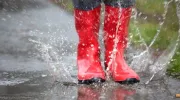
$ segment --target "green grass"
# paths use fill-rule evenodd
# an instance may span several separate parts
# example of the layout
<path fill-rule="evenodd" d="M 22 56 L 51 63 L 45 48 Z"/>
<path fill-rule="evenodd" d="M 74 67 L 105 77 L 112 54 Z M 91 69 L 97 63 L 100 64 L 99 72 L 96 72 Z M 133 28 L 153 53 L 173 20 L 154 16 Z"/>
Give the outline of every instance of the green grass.
<path fill-rule="evenodd" d="M 137 9 L 144 13 L 152 15 L 155 14 L 162 14 L 164 11 L 164 1 L 168 1 L 166 0 L 137 0 L 136 3 Z"/>
<path fill-rule="evenodd" d="M 72 0 L 52 0 L 62 8 L 65 10 L 67 10 L 67 11 L 72 13 L 73 11 L 73 7 L 74 9 L 72 2 Z"/>
<path fill-rule="evenodd" d="M 130 36 L 132 37 L 132 41 L 135 45 L 139 45 L 140 41 L 139 43 L 140 40 L 137 34 L 137 29 L 139 29 L 139 31 L 147 45 L 149 45 L 157 32 L 157 28 L 158 30 L 160 26 L 159 23 L 161 21 L 157 21 L 153 15 L 157 15 L 159 16 L 163 14 L 164 14 L 164 0 L 155 0 L 157 1 L 151 0 L 137 0 L 136 6 L 138 10 L 149 17 L 150 17 L 150 19 L 144 20 L 140 17 L 137 18 L 137 22 L 139 23 L 134 23 L 133 24 L 134 20 L 131 21 L 130 28 Z M 176 11 L 176 4 L 173 0 L 173 2 L 169 4 L 168 10 L 166 15 L 165 18 L 164 23 L 161 29 L 158 37 L 154 44 L 152 46 L 153 49 L 158 49 L 163 51 L 163 50 L 167 49 L 170 44 L 175 43 L 178 37 L 179 23 Z M 180 46 L 179 46 L 175 55 L 174 55 L 172 60 L 171 60 L 167 70 L 167 75 L 169 75 L 180 79 Z"/>
<path fill-rule="evenodd" d="M 178 18 L 176 14 L 176 9 L 175 2 L 170 3 L 169 6 L 164 22 L 161 28 L 160 27 L 160 22 L 162 21 L 157 21 L 156 17 L 152 17 L 152 16 L 160 13 L 164 13 L 164 11 L 162 9 L 164 9 L 163 5 L 161 10 L 160 10 L 159 6 L 155 6 L 153 5 L 159 4 L 163 4 L 164 0 L 159 0 L 156 2 L 152 2 L 152 0 L 147 1 L 145 0 L 137 0 L 137 3 L 140 2 L 138 3 L 144 4 L 144 3 L 146 4 L 142 6 L 138 6 L 138 4 L 137 4 L 137 8 L 139 8 L 143 9 L 145 14 L 147 17 L 147 18 L 148 19 L 144 20 L 140 17 L 137 18 L 139 19 L 136 19 L 138 23 L 135 24 L 133 19 L 131 22 L 130 27 L 130 36 L 132 37 L 134 44 L 135 44 L 139 43 L 136 41 L 140 41 L 139 37 L 137 35 L 138 31 L 136 30 L 139 29 L 139 33 L 143 36 L 142 37 L 148 46 L 150 44 L 159 29 L 160 32 L 155 42 L 152 46 L 152 48 L 157 49 L 163 50 L 167 48 L 170 44 L 176 40 L 177 40 L 179 25 Z M 146 3 L 155 8 L 151 11 L 152 9 L 147 9 L 147 7 Z M 152 13 L 154 14 L 152 15 L 148 15 L 151 13 Z M 149 14 L 146 15 L 146 13 L 147 13 Z M 162 19 L 162 16 L 158 16 L 161 17 Z M 154 9 L 158 9 L 156 10 L 154 10 Z"/>
<path fill-rule="evenodd" d="M 157 29 L 158 26 L 154 24 L 150 23 L 140 23 L 136 24 L 132 22 L 131 24 L 130 22 L 129 36 L 132 37 L 132 41 L 135 45 L 139 45 L 142 41 L 140 39 L 139 35 L 136 33 L 140 32 L 139 33 L 142 37 L 148 46 L 150 44 L 152 40 L 156 33 Z"/>
<path fill-rule="evenodd" d="M 157 33 L 158 28 L 159 30 L 159 25 L 157 24 L 152 23 L 148 22 L 150 23 L 140 23 L 136 24 L 132 23 L 130 25 L 130 29 L 129 31 L 130 35 L 128 36 L 132 37 L 132 40 L 133 44 L 137 45 L 141 45 L 139 44 L 143 42 L 140 39 L 138 33 L 137 35 L 138 31 L 142 37 L 147 45 L 149 46 L 152 41 Z M 163 50 L 167 49 L 169 45 L 177 40 L 178 33 L 177 31 L 179 30 L 173 30 L 168 28 L 167 29 L 164 25 L 160 31 L 159 35 L 156 40 L 152 46 L 152 48 L 156 49 Z"/>
<path fill-rule="evenodd" d="M 169 7 L 167 13 L 165 17 L 164 23 L 160 31 L 160 33 L 157 39 L 153 45 L 152 44 L 152 48 L 156 49 L 163 50 L 167 49 L 170 44 L 175 43 L 178 37 L 179 23 L 176 11 L 176 4 L 173 0 L 173 2 L 169 4 Z M 134 38 L 132 38 L 135 45 L 139 43 L 140 42 L 135 42 L 140 40 L 139 39 L 137 35 L 137 30 L 135 29 L 139 28 L 139 31 L 147 44 L 149 45 L 153 38 L 156 32 L 160 25 L 158 24 L 159 22 L 152 19 L 148 20 L 148 18 L 146 21 L 142 20 L 139 16 L 137 25 L 136 27 L 132 20 L 130 26 L 130 32 L 133 37 Z M 158 0 L 154 2 L 154 0 L 137 0 L 137 9 L 148 16 L 152 17 L 153 19 L 152 15 L 162 15 L 164 12 L 164 8 L 163 4 L 164 0 Z M 180 79 L 180 46 L 179 46 L 175 55 L 174 55 L 172 60 L 171 60 L 167 70 L 167 75 L 169 75 Z"/>
<path fill-rule="evenodd" d="M 169 68 L 167 70 L 167 75 L 172 76 L 176 78 L 180 79 L 180 60 L 179 62 L 180 58 L 180 45 L 176 53 L 171 61 L 169 65 Z"/>

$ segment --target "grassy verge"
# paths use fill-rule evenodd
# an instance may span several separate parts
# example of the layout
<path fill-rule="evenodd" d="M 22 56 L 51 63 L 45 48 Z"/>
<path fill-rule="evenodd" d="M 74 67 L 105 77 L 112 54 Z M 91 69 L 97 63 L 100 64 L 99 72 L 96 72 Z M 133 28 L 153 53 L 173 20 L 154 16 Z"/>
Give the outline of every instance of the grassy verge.
<path fill-rule="evenodd" d="M 71 13 L 73 12 L 73 7 L 72 0 L 52 0 L 54 3 L 58 5 L 65 10 Z"/>
<path fill-rule="evenodd" d="M 171 61 L 169 65 L 169 68 L 167 70 L 167 75 L 172 76 L 176 78 L 180 79 L 180 45 L 176 53 Z"/>
<path fill-rule="evenodd" d="M 151 0 L 137 0 L 137 3 L 136 3 L 138 11 L 142 12 L 143 14 L 148 16 L 150 19 L 143 20 L 143 18 L 142 17 L 138 17 L 138 25 L 137 23 L 135 27 L 134 25 L 136 24 L 132 23 L 131 22 L 131 26 L 130 30 L 134 44 L 138 44 L 140 40 L 138 36 L 136 35 L 137 31 L 137 27 L 138 28 L 140 33 L 144 39 L 148 46 L 149 45 L 156 34 L 158 29 L 160 31 L 159 35 L 157 38 L 157 39 L 152 46 L 153 49 L 163 50 L 167 49 L 170 44 L 175 43 L 175 42 L 178 38 L 179 22 L 177 15 L 176 8 L 176 2 L 174 1 L 170 3 L 169 3 L 166 15 L 165 16 L 164 22 L 161 28 L 160 27 L 159 23 L 163 21 L 163 16 L 161 15 L 163 15 L 165 11 L 164 2 L 165 4 L 164 0 L 153 1 Z M 180 79 L 180 44 L 177 48 L 177 50 L 172 60 L 171 60 L 167 70 L 167 75 L 169 75 Z M 153 18 L 153 14 L 155 16 L 159 16 L 159 18 L 162 18 L 162 20 L 156 20 L 156 18 Z M 170 0 L 166 0 L 168 1 Z"/>
<path fill-rule="evenodd" d="M 147 14 L 154 15 L 152 14 L 157 14 L 161 15 L 164 11 L 164 4 L 163 4 L 165 0 L 155 0 L 157 1 L 151 0 L 136 0 L 136 5 L 138 10 L 139 9 L 143 12 Z"/>
<path fill-rule="evenodd" d="M 165 50 L 170 44 L 176 40 L 177 40 L 179 25 L 178 18 L 176 14 L 176 6 L 175 2 L 172 2 L 170 3 L 165 16 L 165 19 L 164 20 L 162 15 L 166 12 L 163 5 L 164 5 L 164 0 L 160 0 L 157 2 L 159 6 L 153 6 L 156 4 L 149 0 L 150 1 L 137 0 L 137 8 L 142 15 L 138 16 L 136 20 L 137 20 L 137 22 L 131 21 L 132 22 L 130 26 L 130 36 L 131 36 L 134 43 L 137 44 L 138 44 L 139 41 L 141 41 L 138 35 L 137 36 L 138 31 L 142 36 L 147 45 L 150 45 L 151 41 L 153 40 L 155 35 L 159 32 L 159 34 L 155 42 L 153 43 L 152 48 L 161 50 Z M 153 8 L 153 12 L 151 7 L 151 9 L 150 10 L 150 6 L 151 4 Z M 146 17 L 146 20 L 143 19 L 142 16 Z M 149 4 L 148 8 L 147 5 L 147 4 Z M 162 25 L 162 26 L 160 25 L 161 23 Z M 162 23 L 163 21 L 163 25 Z M 158 10 L 155 10 L 156 9 Z"/>

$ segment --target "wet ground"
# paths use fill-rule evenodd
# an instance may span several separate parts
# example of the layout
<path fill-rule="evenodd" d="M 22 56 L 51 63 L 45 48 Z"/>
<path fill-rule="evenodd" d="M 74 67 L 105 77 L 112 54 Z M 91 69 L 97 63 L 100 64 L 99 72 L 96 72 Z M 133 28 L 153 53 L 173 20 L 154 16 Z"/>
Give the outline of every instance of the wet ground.
<path fill-rule="evenodd" d="M 0 100 L 78 100 L 145 100 L 178 100 L 178 98 L 175 98 L 175 94 L 180 93 L 180 81 L 171 78 L 166 76 L 152 80 L 149 84 L 144 84 L 147 80 L 148 75 L 141 73 L 140 74 L 142 77 L 141 82 L 132 86 L 125 86 L 109 81 L 103 84 L 97 84 L 89 86 L 85 85 L 77 85 L 76 78 L 77 69 L 76 68 L 76 46 L 78 38 L 75 31 L 74 26 L 73 16 L 57 6 L 46 0 L 0 0 Z"/>

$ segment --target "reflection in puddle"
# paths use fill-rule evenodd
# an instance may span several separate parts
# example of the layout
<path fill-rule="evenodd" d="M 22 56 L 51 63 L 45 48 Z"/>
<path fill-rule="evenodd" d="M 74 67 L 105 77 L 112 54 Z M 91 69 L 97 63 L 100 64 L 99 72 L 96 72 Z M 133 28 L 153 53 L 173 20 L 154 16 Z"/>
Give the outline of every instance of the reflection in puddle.
<path fill-rule="evenodd" d="M 122 87 L 112 88 L 113 87 L 109 88 L 101 88 L 97 87 L 99 88 L 88 86 L 80 86 L 78 89 L 78 100 L 101 100 L 99 99 L 108 100 L 125 100 L 126 97 L 134 95 L 136 92 L 137 91 L 133 90 L 126 89 Z"/>

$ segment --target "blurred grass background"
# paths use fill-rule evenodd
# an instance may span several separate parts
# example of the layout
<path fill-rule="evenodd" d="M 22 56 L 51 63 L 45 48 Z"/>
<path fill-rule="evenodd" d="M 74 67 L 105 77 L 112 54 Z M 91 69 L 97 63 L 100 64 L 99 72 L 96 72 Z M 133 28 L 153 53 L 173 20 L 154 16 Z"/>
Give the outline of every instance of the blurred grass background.
<path fill-rule="evenodd" d="M 137 43 L 135 42 L 140 40 L 139 39 L 136 35 L 136 33 L 135 31 L 138 26 L 139 30 L 139 31 L 147 44 L 149 45 L 156 34 L 158 30 L 159 31 L 160 31 L 159 35 L 154 43 L 151 48 L 154 49 L 158 49 L 160 52 L 168 48 L 169 45 L 174 43 L 178 40 L 179 20 L 177 16 L 176 3 L 176 1 L 174 0 L 171 1 L 173 2 L 169 2 L 171 0 L 155 0 L 157 1 L 151 0 L 137 0 L 136 3 L 136 9 L 142 14 L 142 18 L 140 15 L 137 19 L 138 21 L 138 23 L 136 27 L 132 26 L 136 24 L 132 23 L 131 22 L 130 32 L 133 38 L 133 41 L 136 45 Z M 167 75 L 169 75 L 180 79 L 180 47 L 178 44 L 176 52 L 169 64 L 167 71 Z M 143 15 L 149 16 L 145 19 L 143 17 Z M 164 22 L 162 26 L 160 25 L 162 21 L 163 22 Z M 165 6 L 165 4 L 168 4 L 168 7 Z"/>
<path fill-rule="evenodd" d="M 144 39 L 144 42 L 149 46 L 155 35 L 159 32 L 159 34 L 156 40 L 151 47 L 151 49 L 158 50 L 158 52 L 160 52 L 168 48 L 169 45 L 176 42 L 178 38 L 179 22 L 179 20 L 177 16 L 176 3 L 178 3 L 174 0 L 136 0 L 136 5 L 135 7 L 137 11 L 137 15 L 138 14 L 136 19 L 132 19 L 130 24 L 129 33 L 130 38 L 133 45 L 138 46 L 141 44 L 141 40 L 137 34 L 138 31 Z M 180 79 L 180 46 L 178 46 L 175 54 L 169 64 L 167 71 L 167 75 L 169 75 Z M 73 13 L 73 9 L 72 0 L 54 0 L 54 2 L 66 10 L 71 13 Z"/>

